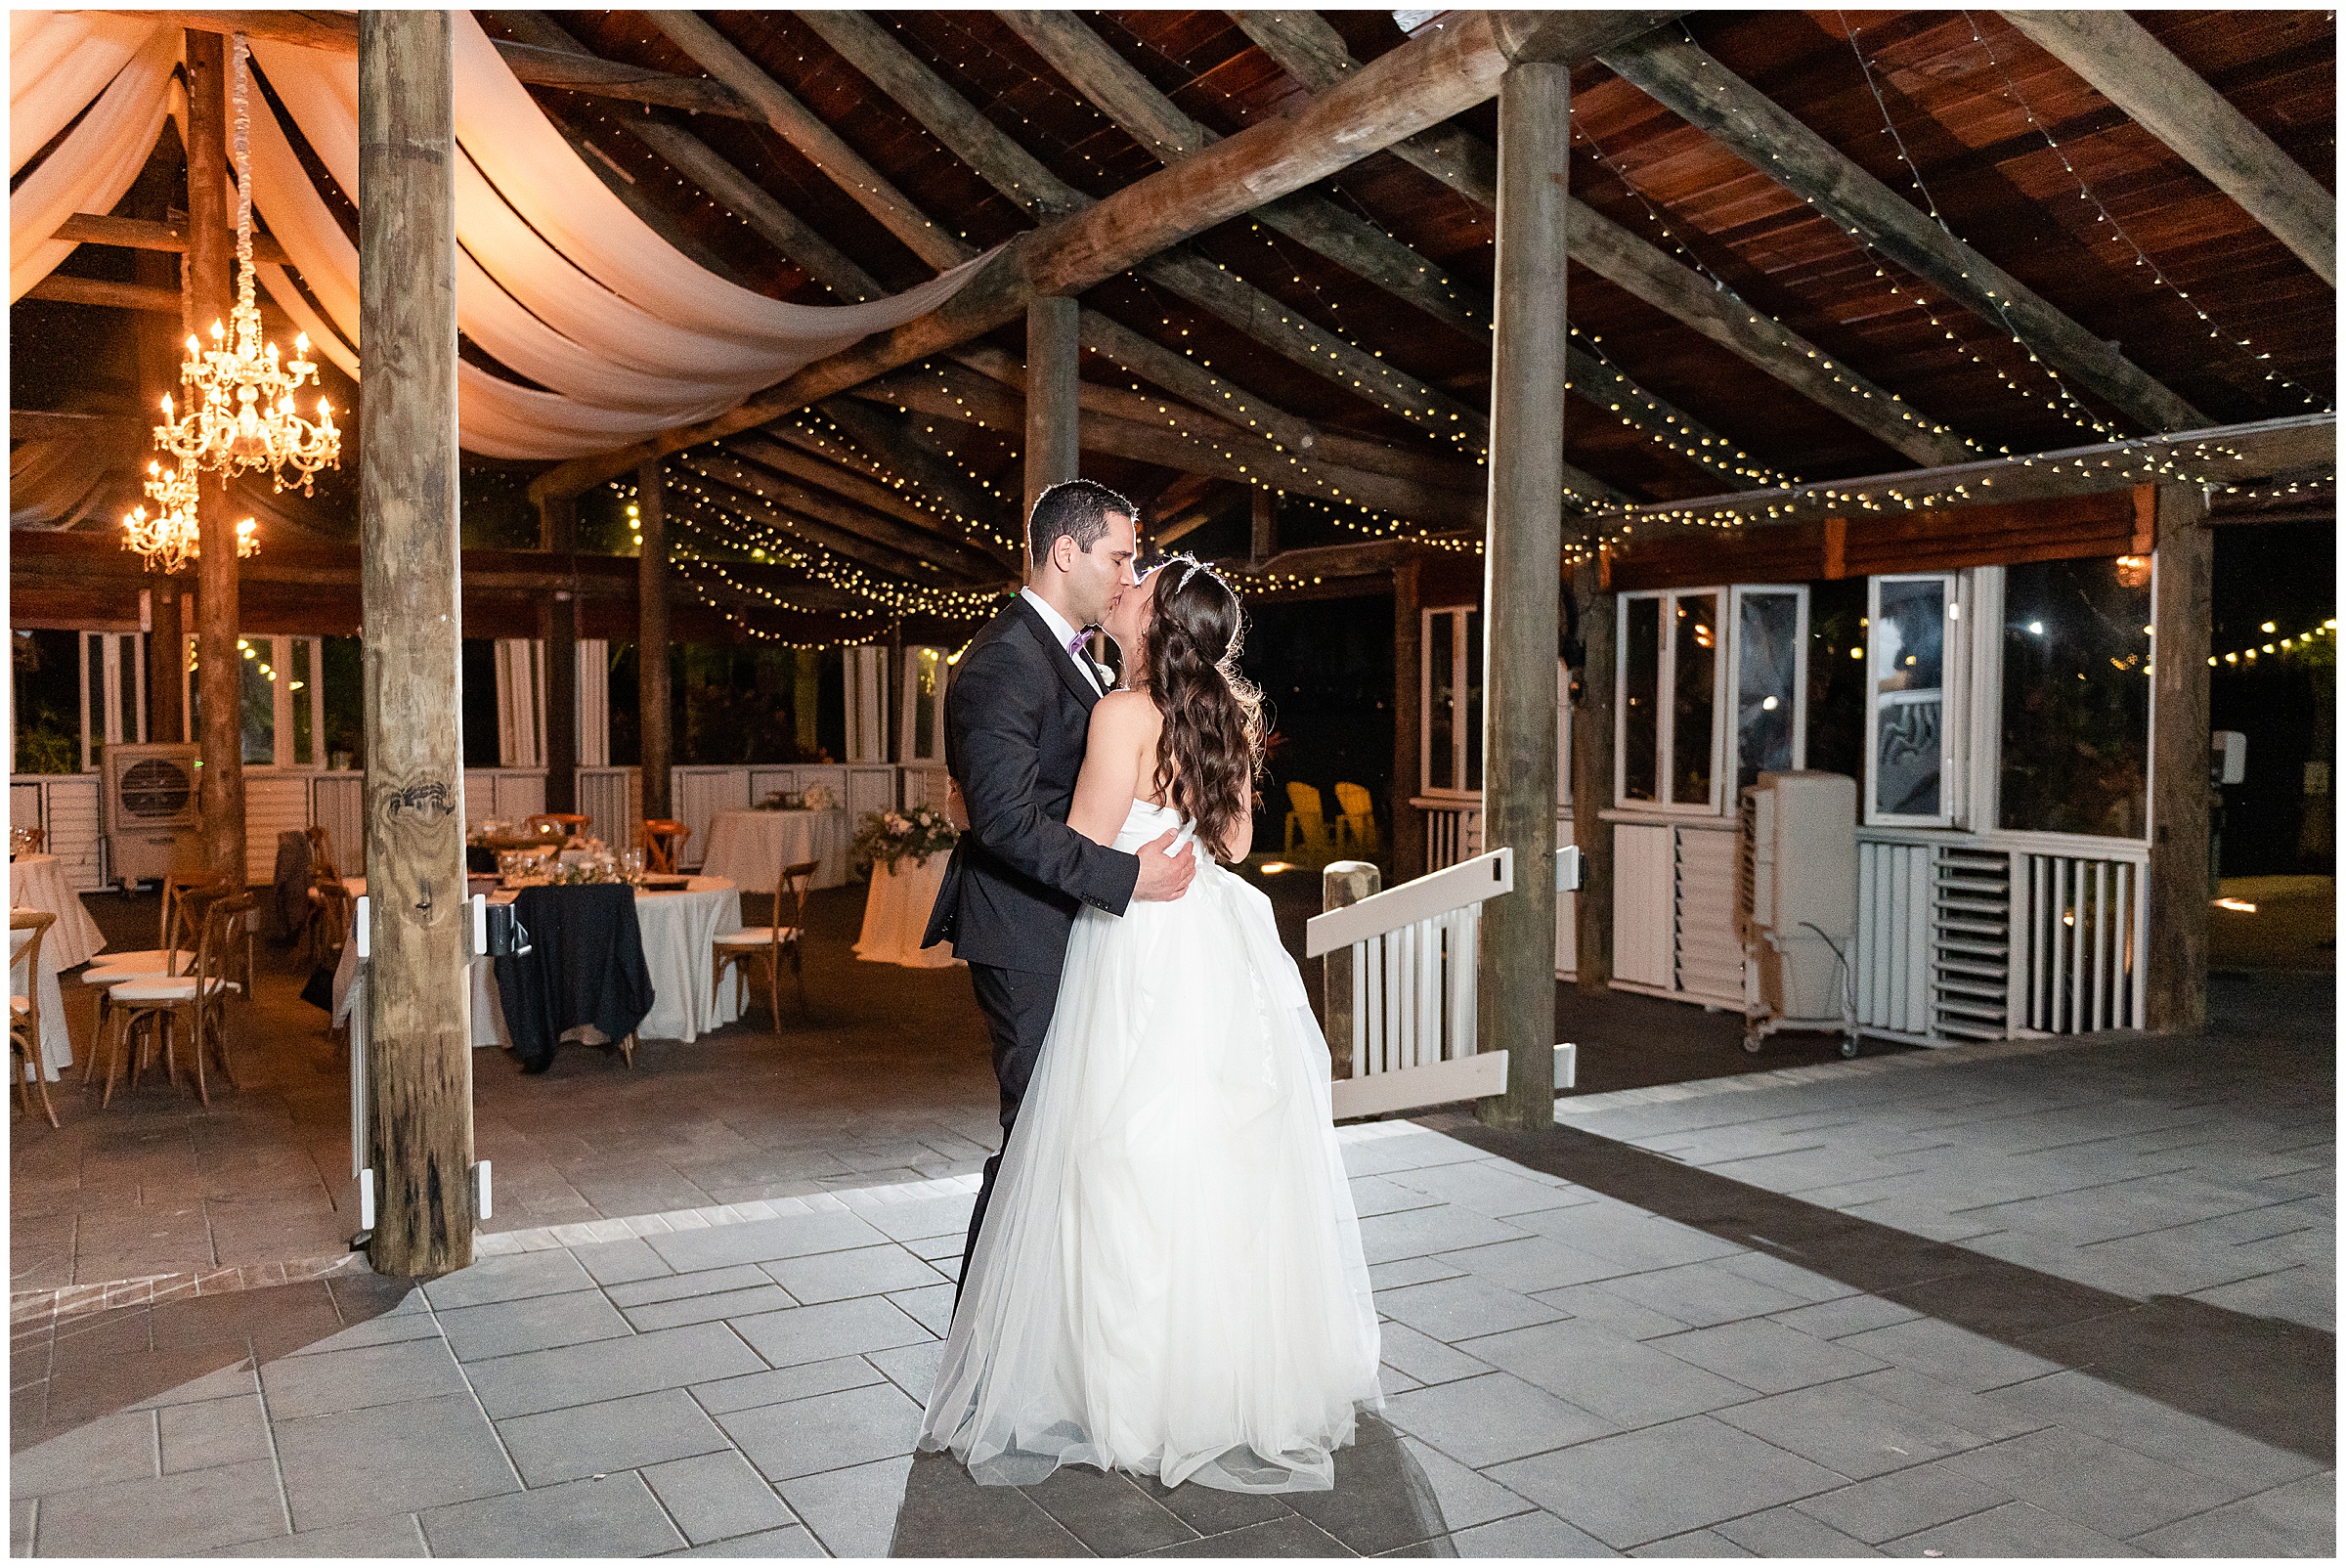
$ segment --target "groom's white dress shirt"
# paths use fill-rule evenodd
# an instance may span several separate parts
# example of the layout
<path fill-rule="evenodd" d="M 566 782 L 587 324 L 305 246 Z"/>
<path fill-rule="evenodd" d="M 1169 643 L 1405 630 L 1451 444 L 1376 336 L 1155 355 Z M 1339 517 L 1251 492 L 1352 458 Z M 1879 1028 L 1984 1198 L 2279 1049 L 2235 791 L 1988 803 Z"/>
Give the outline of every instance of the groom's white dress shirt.
<path fill-rule="evenodd" d="M 1097 667 L 1093 664 L 1078 637 L 1078 629 L 1074 628 L 1050 604 L 1030 587 L 1021 588 L 1021 594 L 1038 613 L 1080 673 L 1097 688 L 1102 685 Z"/>

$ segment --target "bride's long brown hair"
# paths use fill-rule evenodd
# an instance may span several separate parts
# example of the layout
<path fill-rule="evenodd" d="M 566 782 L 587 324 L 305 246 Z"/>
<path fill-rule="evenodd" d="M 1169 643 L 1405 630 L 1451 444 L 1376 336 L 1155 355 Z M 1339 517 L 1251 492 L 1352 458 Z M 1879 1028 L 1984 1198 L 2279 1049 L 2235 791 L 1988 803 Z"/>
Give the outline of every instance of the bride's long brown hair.
<path fill-rule="evenodd" d="M 1153 574 L 1150 585 L 1154 612 L 1144 640 L 1143 674 L 1162 718 L 1153 789 L 1158 797 L 1195 821 L 1198 840 L 1217 852 L 1241 812 L 1251 813 L 1252 782 L 1262 766 L 1261 693 L 1237 669 L 1245 621 L 1236 593 L 1218 573 L 1191 555 L 1171 555 Z"/>

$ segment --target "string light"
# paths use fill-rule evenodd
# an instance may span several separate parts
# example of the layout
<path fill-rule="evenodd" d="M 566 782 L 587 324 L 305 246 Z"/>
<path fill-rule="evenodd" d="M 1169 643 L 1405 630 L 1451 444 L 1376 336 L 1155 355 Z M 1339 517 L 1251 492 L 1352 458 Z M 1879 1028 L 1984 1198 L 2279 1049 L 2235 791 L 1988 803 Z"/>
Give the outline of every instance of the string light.
<path fill-rule="evenodd" d="M 2266 639 L 2220 655 L 2211 654 L 2207 661 L 2210 666 L 2254 667 L 2261 655 L 2266 658 L 2301 657 L 2322 646 L 2334 658 L 2337 621 L 2330 617 L 2319 626 L 2290 635 L 2274 637 L 2278 623 L 2267 621 L 2260 628 L 2267 635 Z"/>

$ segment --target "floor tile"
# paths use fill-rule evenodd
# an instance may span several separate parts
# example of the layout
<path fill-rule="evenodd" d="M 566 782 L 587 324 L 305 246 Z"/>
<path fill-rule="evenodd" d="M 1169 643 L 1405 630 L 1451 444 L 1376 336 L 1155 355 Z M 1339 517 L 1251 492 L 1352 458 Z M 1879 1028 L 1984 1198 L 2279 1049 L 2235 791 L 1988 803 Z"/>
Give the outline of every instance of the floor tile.
<path fill-rule="evenodd" d="M 1386 1323 L 1379 1326 L 1381 1362 L 1423 1383 L 1435 1383 L 1483 1374 L 1491 1370 L 1489 1365 L 1405 1325 Z"/>
<path fill-rule="evenodd" d="M 728 1436 L 767 1479 L 779 1481 L 909 1454 L 919 1433 L 922 1407 L 889 1382 L 735 1412 L 717 1417 Z"/>
<path fill-rule="evenodd" d="M 1364 1218 L 1360 1223 L 1366 1260 L 1372 1264 L 1521 1239 L 1527 1232 L 1516 1225 L 1448 1207 L 1408 1210 Z"/>
<path fill-rule="evenodd" d="M 1853 1479 L 1896 1470 L 1981 1445 L 1986 1439 L 1921 1412 L 1870 1396 L 1852 1382 L 1833 1382 L 1717 1411 L 1717 1419 Z"/>
<path fill-rule="evenodd" d="M 714 1295 L 770 1285 L 772 1279 L 756 1264 L 737 1264 L 714 1269 L 680 1274 L 665 1272 L 605 1285 L 604 1292 L 615 1305 L 625 1309 L 685 1297 Z"/>
<path fill-rule="evenodd" d="M 1919 1318 L 1922 1314 L 1907 1306 L 1864 1293 L 1772 1314 L 1771 1320 L 1818 1338 L 1831 1339 Z"/>
<path fill-rule="evenodd" d="M 282 1420 L 464 1392 L 467 1381 L 446 1343 L 438 1337 L 282 1359 L 262 1366 L 260 1376 L 272 1418 Z"/>
<path fill-rule="evenodd" d="M 2105 1534 L 2123 1539 L 2237 1499 L 2250 1487 L 2210 1481 L 2083 1432 L 2057 1426 L 1957 1455 L 1944 1462 L 1990 1488 Z"/>
<path fill-rule="evenodd" d="M 673 1388 L 597 1403 L 509 1418 L 497 1423 L 498 1432 L 526 1485 L 533 1487 L 602 1473 L 636 1468 L 726 1449 L 727 1440 L 687 1391 Z"/>
<path fill-rule="evenodd" d="M 1492 1477 L 1616 1548 L 1625 1548 L 1826 1491 L 1841 1484 L 1843 1477 L 1706 1416 L 1696 1416 L 1494 1467 Z M 1653 1485 L 1662 1476 L 1673 1477 L 1673 1485 Z"/>
<path fill-rule="evenodd" d="M 2062 1370 L 2060 1365 L 1961 1328 L 1929 1317 L 1837 1338 L 1836 1344 L 1920 1372 L 1971 1393 L 2041 1376 Z"/>
<path fill-rule="evenodd" d="M 476 1401 L 466 1393 L 273 1422 L 273 1434 L 294 1529 L 308 1531 L 375 1515 L 400 1513 L 518 1489 L 520 1482 Z"/>
<path fill-rule="evenodd" d="M 2280 1557 L 2336 1557 L 2336 1487 L 2334 1475 L 2323 1474 L 2308 1477 L 2195 1514 L 2135 1538 L 2132 1544 L 2162 1556 L 2246 1559 Z"/>
<path fill-rule="evenodd" d="M 1884 1554 L 1914 1557 L 1931 1556 L 1973 1558 L 2050 1557 L 2090 1559 L 2141 1555 L 2137 1549 L 2084 1526 L 2020 1503 L 2011 1503 L 1888 1543 Z"/>
<path fill-rule="evenodd" d="M 1384 1416 L 1392 1424 L 1476 1470 L 1503 1460 L 1599 1437 L 1615 1428 L 1601 1417 L 1558 1399 L 1504 1372 L 1410 1391 L 1388 1401 Z"/>
<path fill-rule="evenodd" d="M 1292 1515 L 1242 1528 L 1227 1535 L 1167 1546 L 1145 1554 L 1151 1557 L 1241 1557 L 1254 1559 L 1349 1556 L 1337 1542 L 1304 1517 Z"/>
<path fill-rule="evenodd" d="M 668 1555 L 685 1557 L 818 1558 L 827 1555 L 812 1534 L 800 1524 L 721 1540 Z"/>
<path fill-rule="evenodd" d="M 940 1339 L 869 1354 L 862 1359 L 877 1369 L 917 1403 L 925 1405 L 934 1385 L 937 1372 L 942 1362 L 945 1343 Z"/>
<path fill-rule="evenodd" d="M 295 1557 L 313 1560 L 343 1559 L 421 1558 L 429 1555 L 416 1516 L 409 1512 L 216 1548 L 205 1555 L 243 1557 Z"/>
<path fill-rule="evenodd" d="M 861 1357 L 849 1356 L 690 1385 L 690 1391 L 705 1410 L 715 1416 L 881 1382 L 886 1374 Z"/>
<path fill-rule="evenodd" d="M 779 1530 L 793 1523 L 793 1516 L 773 1489 L 737 1451 L 727 1450 L 643 1466 L 642 1475 L 676 1525 L 694 1546 Z"/>
<path fill-rule="evenodd" d="M 103 1557 L 178 1555 L 288 1534 L 285 1507 L 279 1491 L 276 1467 L 264 1459 L 151 1478 L 117 1481 L 43 1497 L 38 1517 L 38 1548 L 46 1556 Z"/>
<path fill-rule="evenodd" d="M 866 1297 L 756 1315 L 733 1322 L 732 1328 L 772 1366 L 782 1367 L 919 1343 L 931 1337 L 930 1331 L 883 1297 Z"/>
<path fill-rule="evenodd" d="M 271 1458 L 269 1424 L 259 1396 L 246 1394 L 226 1399 L 161 1407 L 156 1411 L 163 1472 L 169 1473 Z"/>
<path fill-rule="evenodd" d="M 1609 1557 L 1619 1555 L 1599 1542 L 1551 1513 L 1538 1509 L 1455 1532 L 1450 1544 L 1460 1558 L 1561 1558 Z"/>
<path fill-rule="evenodd" d="M 1431 1199 L 1493 1218 L 1588 1203 L 1589 1195 L 1498 1159 L 1425 1167 L 1397 1173 L 1384 1179 L 1424 1195 Z"/>
<path fill-rule="evenodd" d="M 441 1310 L 589 1288 L 596 1283 L 567 1249 L 553 1249 L 481 1258 L 467 1268 L 429 1283 L 423 1289 L 434 1309 Z"/>
<path fill-rule="evenodd" d="M 737 1289 L 684 1295 L 626 1308 L 623 1320 L 639 1332 L 739 1317 L 789 1308 L 799 1304 L 791 1294 L 769 1280 L 760 1284 Z"/>
<path fill-rule="evenodd" d="M 642 1239 L 631 1239 L 573 1248 L 574 1256 L 595 1282 L 606 1286 L 662 1276 L 671 1272 L 668 1264 Z"/>
<path fill-rule="evenodd" d="M 639 1475 L 625 1473 L 455 1504 L 421 1513 L 422 1527 L 435 1556 L 538 1557 L 572 1556 L 619 1557 L 657 1554 L 685 1545 Z"/>
<path fill-rule="evenodd" d="M 934 1285 L 891 1292 L 885 1298 L 941 1339 L 949 1331 L 957 1292 L 955 1285 L 940 1282 Z"/>
<path fill-rule="evenodd" d="M 160 1473 L 156 1417 L 152 1412 L 125 1412 L 108 1416 L 43 1440 L 25 1451 L 11 1453 L 10 1492 L 13 1499 L 42 1496 L 94 1485 L 151 1477 Z"/>
<path fill-rule="evenodd" d="M 1757 1556 L 1796 1558 L 1855 1557 L 1881 1555 L 1873 1547 L 1827 1525 L 1794 1505 L 1785 1505 L 1717 1524 L 1716 1532 Z"/>
<path fill-rule="evenodd" d="M 942 1276 L 900 1246 L 887 1245 L 845 1250 L 777 1260 L 762 1266 L 799 1303 L 812 1304 L 938 1285 Z"/>
<path fill-rule="evenodd" d="M 2069 1372 L 1995 1390 L 1982 1398 L 2044 1422 L 2086 1432 L 2207 1479 L 2235 1487 L 2272 1487 L 2321 1470 L 2320 1461 L 2256 1440 L 2080 1372 Z"/>
<path fill-rule="evenodd" d="M 1126 1476 L 1080 1465 L 1060 1467 L 1046 1481 L 1020 1490 L 1097 1556 L 1129 1556 L 1198 1538 L 1198 1533 Z"/>
<path fill-rule="evenodd" d="M 491 1417 L 499 1419 L 666 1388 L 675 1388 L 761 1370 L 760 1358 L 722 1323 L 688 1326 L 619 1339 L 503 1357 L 474 1365 L 468 1370 L 472 1385 Z"/>
<path fill-rule="evenodd" d="M 686 1272 L 740 1263 L 754 1263 L 878 1244 L 888 1238 L 851 1211 L 822 1211 L 806 1214 L 652 1236 L 645 1239 L 657 1254 L 674 1270 Z"/>
<path fill-rule="evenodd" d="M 1430 1488 L 1436 1508 L 1448 1530 L 1457 1531 L 1532 1509 L 1533 1503 L 1414 1437 L 1404 1434 L 1401 1441 Z"/>
<path fill-rule="evenodd" d="M 778 1486 L 785 1502 L 834 1557 L 881 1557 L 889 1554 L 900 1503 L 906 1502 L 906 1479 L 913 1465 L 908 1456 L 802 1477 Z M 1016 1502 L 1055 1530 L 1059 1528 L 1021 1496 Z M 992 1491 L 1009 1497 L 1013 1489 L 976 1489 L 972 1491 Z"/>
<path fill-rule="evenodd" d="M 1647 1346 L 1576 1322 L 1541 1326 L 1465 1342 L 1463 1350 L 1604 1418 L 1616 1427 L 1649 1424 L 1747 1401 L 1755 1395 L 1748 1388 Z"/>
<path fill-rule="evenodd" d="M 1644 1341 L 1653 1348 L 1764 1393 L 1779 1393 L 1885 1369 L 1886 1363 L 1835 1342 L 1812 1337 L 1764 1319 L 1733 1323 Z"/>
<path fill-rule="evenodd" d="M 1725 1536 L 1706 1528 L 1632 1547 L 1626 1555 L 1640 1558 L 1677 1558 L 1721 1559 L 1753 1556 L 1757 1554 Z"/>
<path fill-rule="evenodd" d="M 475 1362 L 505 1355 L 626 1336 L 632 1332 L 629 1323 L 598 1290 L 588 1289 L 444 1310 L 436 1318 L 458 1362 Z"/>
<path fill-rule="evenodd" d="M 1591 1288 L 1617 1295 L 1693 1327 L 1704 1328 L 1781 1311 L 1803 1304 L 1803 1298 L 1735 1273 L 1714 1260 L 1614 1277 Z"/>
<path fill-rule="evenodd" d="M 1378 1291 L 1375 1304 L 1381 1313 L 1435 1339 L 1450 1342 L 1558 1320 L 1564 1315 L 1553 1307 L 1473 1277 L 1455 1279 Z"/>
<path fill-rule="evenodd" d="M 1626 1271 L 1622 1264 L 1536 1235 L 1519 1241 L 1504 1241 L 1434 1254 L 1428 1261 L 1450 1265 L 1509 1289 L 1530 1293 L 1618 1277 Z"/>
<path fill-rule="evenodd" d="M 1873 1545 L 1991 1508 L 2009 1500 L 2009 1495 L 1953 1470 L 1943 1459 L 1875 1477 L 1802 1500 L 1793 1506 L 1854 1539 Z"/>

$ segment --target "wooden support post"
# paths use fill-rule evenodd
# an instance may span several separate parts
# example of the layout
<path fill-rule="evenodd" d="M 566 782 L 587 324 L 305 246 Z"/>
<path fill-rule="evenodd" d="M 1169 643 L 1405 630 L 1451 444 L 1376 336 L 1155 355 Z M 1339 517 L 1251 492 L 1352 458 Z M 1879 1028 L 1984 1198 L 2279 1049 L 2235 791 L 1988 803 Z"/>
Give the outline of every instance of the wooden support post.
<path fill-rule="evenodd" d="M 2161 486 L 2157 501 L 2150 756 L 2152 839 L 2148 867 L 2148 962 L 2145 1023 L 2153 1031 L 2190 1032 L 2206 1024 L 2211 736 L 2209 660 L 2212 632 L 2213 541 L 2200 492 L 2186 486 Z"/>
<path fill-rule="evenodd" d="M 183 682 L 185 664 L 184 635 L 178 579 L 163 579 L 153 589 L 148 667 L 148 739 L 159 743 L 179 743 L 187 735 Z"/>
<path fill-rule="evenodd" d="M 206 474 L 199 481 L 198 641 L 196 682 L 200 774 L 199 802 L 204 861 L 241 887 L 247 879 L 241 743 L 242 660 L 238 646 L 239 583 L 230 495 L 220 477 Z M 227 208 L 227 40 L 216 33 L 189 30 L 185 43 L 190 113 L 188 131 L 191 333 L 204 336 L 214 319 L 225 320 L 234 298 L 232 220 Z"/>
<path fill-rule="evenodd" d="M 1354 1076 L 1352 1049 L 1355 1021 L 1353 1008 L 1354 961 L 1350 946 L 1333 949 L 1323 958 L 1323 1029 L 1331 1057 L 1331 1078 L 1339 1080 Z M 1380 873 L 1372 863 L 1341 859 L 1325 867 L 1323 879 L 1324 912 L 1349 906 L 1380 892 Z"/>
<path fill-rule="evenodd" d="M 1394 623 L 1393 757 L 1389 797 L 1389 854 L 1396 886 L 1425 874 L 1427 867 L 1421 813 L 1410 803 L 1419 787 L 1423 762 L 1421 562 L 1413 558 L 1393 569 Z"/>
<path fill-rule="evenodd" d="M 556 589 L 540 602 L 540 634 L 545 650 L 546 715 L 543 740 L 546 774 L 543 803 L 547 811 L 570 812 L 577 810 L 576 775 L 580 751 L 579 722 L 578 603 L 574 592 Z M 565 555 L 576 548 L 576 498 L 550 497 L 540 501 L 541 548 Z M 633 843 L 634 826 L 629 823 L 595 823 L 598 836 L 623 848 Z"/>
<path fill-rule="evenodd" d="M 1250 540 L 1247 565 L 1257 571 L 1277 553 L 1277 495 L 1271 489 L 1258 485 L 1251 489 Z"/>
<path fill-rule="evenodd" d="M 1024 486 L 1022 521 L 1030 517 L 1039 495 L 1050 485 L 1076 478 L 1079 471 L 1078 302 L 1071 297 L 1040 297 L 1027 306 Z"/>
<path fill-rule="evenodd" d="M 469 1265 L 476 1223 L 463 815 L 453 124 L 453 27 L 447 11 L 376 9 L 360 14 L 360 318 L 369 356 L 360 416 L 362 560 L 367 732 L 367 865 L 371 895 L 371 964 L 368 985 L 369 1158 L 379 1191 L 369 1260 L 382 1274 L 433 1278 Z"/>
<path fill-rule="evenodd" d="M 1613 831 L 1600 814 L 1613 801 L 1615 732 L 1616 597 L 1606 587 L 1602 557 L 1581 563 L 1573 572 L 1573 589 L 1583 651 L 1581 668 L 1575 672 L 1579 692 L 1572 714 L 1572 786 L 1575 843 L 1581 853 L 1582 881 L 1576 899 L 1576 984 L 1585 994 L 1601 995 L 1608 991 L 1613 972 Z"/>
<path fill-rule="evenodd" d="M 641 539 L 638 568 L 639 626 L 637 653 L 642 814 L 649 819 L 671 818 L 671 719 L 669 570 L 662 464 L 655 458 L 638 465 L 638 522 Z"/>
<path fill-rule="evenodd" d="M 1554 1113 L 1555 731 L 1566 367 L 1565 210 L 1570 135 L 1570 67 L 1562 64 L 1525 63 L 1509 67 L 1499 85 L 1499 169 L 1485 606 L 1484 848 L 1513 847 L 1514 891 L 1485 906 L 1482 921 L 1481 1047 L 1509 1051 L 1506 1091 L 1477 1107 L 1484 1121 L 1518 1128 L 1552 1126 Z"/>

